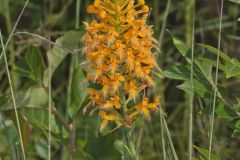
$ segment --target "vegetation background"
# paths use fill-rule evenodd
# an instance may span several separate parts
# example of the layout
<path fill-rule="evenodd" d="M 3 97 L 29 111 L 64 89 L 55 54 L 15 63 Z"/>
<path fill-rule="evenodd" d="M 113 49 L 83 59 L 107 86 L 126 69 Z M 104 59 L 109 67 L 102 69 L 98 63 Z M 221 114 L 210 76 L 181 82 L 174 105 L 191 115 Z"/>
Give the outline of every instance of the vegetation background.
<path fill-rule="evenodd" d="M 0 27 L 4 44 L 0 48 L 0 160 L 17 160 L 24 159 L 21 146 L 23 147 L 28 160 L 41 160 L 48 159 L 50 155 L 52 160 L 67 160 L 71 159 L 82 160 L 117 160 L 124 159 L 125 147 L 122 137 L 121 130 L 99 134 L 100 118 L 96 112 L 90 116 L 88 111 L 84 114 L 88 100 L 86 89 L 88 84 L 81 64 L 86 61 L 81 49 L 83 45 L 81 39 L 84 32 L 83 21 L 90 22 L 93 17 L 85 11 L 87 7 L 93 0 L 30 0 L 28 4 L 23 0 L 0 0 Z M 140 119 L 136 122 L 132 131 L 136 148 L 139 153 L 139 159 L 146 160 L 178 159 L 185 160 L 190 158 L 198 160 L 210 159 L 217 160 L 240 160 L 240 65 L 239 61 L 240 55 L 239 19 L 240 12 L 239 8 L 240 0 L 224 0 L 221 10 L 221 0 L 146 0 L 147 4 L 152 8 L 148 23 L 153 26 L 154 36 L 159 42 L 160 51 L 157 52 L 158 63 L 162 70 L 162 78 L 155 77 L 156 85 L 149 95 L 157 95 L 161 97 L 161 105 L 164 115 L 159 111 L 153 113 L 150 121 L 145 121 Z M 48 154 L 49 134 L 51 133 L 51 155 Z M 14 108 L 13 96 L 15 100 L 19 119 L 17 121 Z M 18 131 L 18 121 L 23 141 L 20 141 Z M 189 147 L 193 145 L 193 155 L 189 157 Z M 209 152 L 209 143 L 213 146 L 211 156 Z M 193 143 L 191 139 L 191 122 L 193 129 Z M 47 130 L 51 121 L 51 132 Z M 51 115 L 49 120 L 49 108 L 51 108 Z M 194 118 L 189 121 L 190 114 Z M 11 76 L 11 84 L 8 83 Z"/>

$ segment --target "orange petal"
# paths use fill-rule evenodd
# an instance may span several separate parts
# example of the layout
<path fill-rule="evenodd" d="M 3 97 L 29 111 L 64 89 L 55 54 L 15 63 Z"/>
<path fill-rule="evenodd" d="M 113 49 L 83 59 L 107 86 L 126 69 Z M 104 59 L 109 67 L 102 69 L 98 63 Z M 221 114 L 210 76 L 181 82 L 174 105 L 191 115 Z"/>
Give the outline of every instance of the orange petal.
<path fill-rule="evenodd" d="M 105 128 L 108 123 L 108 120 L 105 119 L 101 122 L 100 129 L 101 134 L 104 128 Z"/>
<path fill-rule="evenodd" d="M 89 5 L 87 8 L 87 12 L 90 13 L 96 13 L 96 9 L 95 9 L 94 5 Z"/>
<path fill-rule="evenodd" d="M 144 13 L 148 13 L 149 11 L 149 7 L 146 5 L 145 4 L 142 8 L 142 12 Z"/>

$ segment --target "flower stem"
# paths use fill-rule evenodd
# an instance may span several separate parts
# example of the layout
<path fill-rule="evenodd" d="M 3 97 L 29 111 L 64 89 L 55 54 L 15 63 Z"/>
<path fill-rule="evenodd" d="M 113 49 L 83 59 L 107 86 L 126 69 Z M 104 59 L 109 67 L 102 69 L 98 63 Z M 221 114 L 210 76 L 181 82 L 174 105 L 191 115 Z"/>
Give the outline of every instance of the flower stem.
<path fill-rule="evenodd" d="M 124 128 L 124 132 L 125 140 L 127 148 L 129 155 L 130 156 L 127 156 L 129 160 L 137 160 L 138 158 L 138 154 L 136 150 L 136 148 L 132 135 L 132 128 Z"/>

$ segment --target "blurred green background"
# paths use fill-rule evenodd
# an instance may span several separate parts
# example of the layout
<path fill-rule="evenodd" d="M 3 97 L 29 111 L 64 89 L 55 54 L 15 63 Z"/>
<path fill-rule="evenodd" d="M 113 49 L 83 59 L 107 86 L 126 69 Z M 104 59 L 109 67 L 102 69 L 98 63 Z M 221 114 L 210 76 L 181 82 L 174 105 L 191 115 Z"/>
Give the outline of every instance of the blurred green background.
<path fill-rule="evenodd" d="M 122 160 L 123 143 L 121 130 L 102 135 L 99 132 L 100 119 L 96 113 L 90 116 L 88 111 L 84 115 L 83 110 L 89 101 L 86 92 L 87 84 L 84 71 L 81 65 L 86 60 L 81 52 L 82 44 L 81 39 L 84 32 L 83 21 L 90 22 L 94 17 L 86 12 L 87 7 L 93 0 L 31 0 L 22 15 L 14 35 L 8 45 L 6 51 L 15 93 L 23 135 L 26 154 L 28 160 L 42 160 L 47 159 L 48 121 L 48 89 L 46 84 L 49 77 L 47 66 L 52 65 L 52 104 L 69 125 L 73 120 L 77 120 L 73 130 L 69 131 L 67 127 L 63 125 L 59 117 L 53 114 L 52 119 L 52 160 L 67 160 L 71 159 L 82 160 Z M 149 91 L 149 95 L 161 95 L 161 102 L 166 114 L 166 119 L 178 157 L 182 160 L 187 159 L 188 141 L 189 96 L 186 86 L 180 85 L 188 80 L 179 78 L 188 75 L 188 71 L 182 72 L 189 64 L 181 53 L 181 49 L 173 41 L 173 37 L 180 38 L 187 48 L 191 48 L 193 18 L 195 14 L 195 42 L 210 45 L 217 48 L 219 27 L 219 16 L 220 0 L 145 0 L 151 8 L 148 24 L 153 26 L 154 36 L 159 42 L 160 51 L 156 53 L 159 65 L 162 69 L 166 78 L 162 79 L 155 77 L 156 85 L 154 89 Z M 217 157 L 223 160 L 240 159 L 240 110 L 239 93 L 240 89 L 239 68 L 237 68 L 236 75 L 226 78 L 224 70 L 219 73 L 219 90 L 224 98 L 217 101 L 216 115 L 213 138 L 213 150 Z M 21 160 L 21 149 L 19 143 L 14 114 L 4 60 L 0 58 L 0 160 Z M 194 155 L 198 160 L 207 159 L 204 155 L 204 149 L 208 149 L 209 127 L 209 118 L 213 96 L 212 84 L 202 77 L 197 70 L 194 75 L 202 84 L 196 83 L 194 103 L 193 139 L 194 145 L 200 147 L 194 150 Z M 134 126 L 134 136 L 141 160 L 159 160 L 163 159 L 160 119 L 159 112 L 154 112 L 150 121 L 138 120 Z M 225 0 L 223 9 L 222 36 L 221 50 L 230 57 L 240 59 L 239 26 L 238 17 L 240 17 L 239 2 L 235 3 Z M 0 27 L 5 43 L 8 39 L 22 9 L 25 4 L 25 0 L 0 0 Z M 204 55 L 209 58 L 216 58 L 215 54 L 211 54 L 208 49 L 196 45 L 195 52 L 197 56 Z M 167 158 L 174 159 L 171 147 L 168 139 L 165 134 Z M 205 60 L 206 64 L 201 61 L 203 67 L 214 66 L 214 61 Z M 54 42 L 62 48 L 51 45 L 47 40 Z M 226 63 L 221 58 L 220 63 Z M 39 34 L 42 38 L 35 36 Z"/>

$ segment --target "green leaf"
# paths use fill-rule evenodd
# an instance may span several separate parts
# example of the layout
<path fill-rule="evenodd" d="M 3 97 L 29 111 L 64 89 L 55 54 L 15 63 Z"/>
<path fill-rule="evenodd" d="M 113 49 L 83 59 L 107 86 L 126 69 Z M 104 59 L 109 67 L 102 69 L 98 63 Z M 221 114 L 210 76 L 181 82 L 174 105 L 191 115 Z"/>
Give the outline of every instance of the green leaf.
<path fill-rule="evenodd" d="M 204 44 L 197 44 L 200 46 L 215 54 L 217 55 L 218 53 L 218 49 L 212 46 Z M 219 51 L 219 56 L 224 59 L 224 60 L 229 61 L 230 59 L 227 54 L 221 51 Z"/>
<path fill-rule="evenodd" d="M 24 110 L 24 113 L 30 124 L 34 125 L 35 126 L 43 131 L 48 130 L 48 125 L 49 121 L 48 112 L 47 110 L 37 109 L 29 108 Z M 59 133 L 59 128 L 56 123 L 55 117 L 52 114 L 51 119 L 51 131 L 54 133 Z"/>
<path fill-rule="evenodd" d="M 115 148 L 122 154 L 123 154 L 125 149 L 125 145 L 123 141 L 119 140 L 115 140 L 114 145 Z"/>
<path fill-rule="evenodd" d="M 24 58 L 25 58 L 26 63 L 27 63 L 30 70 L 37 79 L 37 80 L 42 81 L 44 69 L 45 69 L 45 66 L 42 54 L 40 52 L 36 47 L 32 46 L 31 45 L 28 49 L 28 50 Z"/>
<path fill-rule="evenodd" d="M 237 59 L 234 58 L 232 59 L 229 61 L 228 61 L 225 63 L 225 67 L 227 78 L 235 77 L 240 75 L 240 64 Z"/>
<path fill-rule="evenodd" d="M 172 38 L 173 40 L 173 42 L 176 47 L 181 54 L 185 57 L 189 50 L 189 49 L 185 43 L 181 40 L 174 37 Z"/>
<path fill-rule="evenodd" d="M 31 88 L 26 91 L 19 91 L 15 93 L 16 103 L 17 107 L 20 108 L 24 108 L 20 111 L 24 111 L 24 116 L 29 123 L 43 130 L 47 130 L 48 128 L 48 111 L 46 107 L 48 103 L 48 94 L 44 88 Z M 11 99 L 9 98 L 8 102 L 2 106 L 0 111 L 13 111 L 14 108 Z M 55 118 L 56 117 L 52 116 L 52 130 L 54 133 L 58 133 L 59 131 L 58 127 L 56 123 Z"/>
<path fill-rule="evenodd" d="M 9 100 L 9 96 L 7 95 L 4 95 L 0 96 L 0 109 L 1 107 L 2 106 L 8 102 Z"/>
<path fill-rule="evenodd" d="M 114 134 L 107 134 L 109 135 L 101 136 L 97 136 L 99 137 L 93 136 L 92 136 L 87 139 L 88 143 L 87 142 L 86 150 L 88 150 L 90 155 L 92 156 L 94 160 L 117 160 L 121 159 L 121 154 L 116 150 L 114 146 L 115 139 L 114 137 L 116 136 L 111 136 Z"/>
<path fill-rule="evenodd" d="M 215 67 L 217 66 L 217 64 L 216 60 L 214 60 L 206 58 L 195 58 L 198 60 L 202 60 L 200 61 L 207 63 L 205 64 L 211 65 Z M 221 71 L 225 71 L 225 66 L 219 62 L 219 65 L 218 66 Z"/>
<path fill-rule="evenodd" d="M 65 33 L 65 35 L 56 40 L 55 44 L 57 44 L 49 51 L 48 52 L 48 57 L 49 65 L 51 69 L 50 72 L 50 76 L 49 73 L 49 66 L 46 71 L 45 69 L 43 81 L 45 86 L 48 86 L 49 76 L 52 77 L 52 76 L 55 71 L 71 50 L 76 48 L 80 42 L 82 36 L 82 32 L 78 31 L 72 31 Z M 61 47 L 61 48 L 59 47 L 60 45 Z"/>
<path fill-rule="evenodd" d="M 212 77 L 212 65 L 204 61 L 195 60 L 195 62 L 202 72 L 204 76 L 207 80 L 211 81 Z"/>
<path fill-rule="evenodd" d="M 30 141 L 30 133 L 31 135 L 30 129 L 30 125 L 28 121 L 24 115 L 21 115 L 19 121 L 20 121 L 20 125 L 22 134 L 24 147 L 27 148 L 28 145 Z"/>
<path fill-rule="evenodd" d="M 217 107 L 215 111 L 217 115 L 221 118 L 237 118 L 238 116 L 234 110 L 234 108 L 233 110 L 230 106 L 223 104 L 225 103 L 219 103 L 219 105 Z"/>
<path fill-rule="evenodd" d="M 68 111 L 71 116 L 76 113 L 78 109 L 82 108 L 82 105 L 84 105 L 84 102 L 87 97 L 88 94 L 87 93 L 88 82 L 85 76 L 84 71 L 80 68 L 78 68 L 74 71 L 72 84 L 71 103 L 71 107 L 68 108 Z"/>
<path fill-rule="evenodd" d="M 233 137 L 240 137 L 240 121 L 239 119 L 236 123 L 235 128 L 233 133 Z"/>
<path fill-rule="evenodd" d="M 43 79 L 43 75 L 45 67 L 45 66 L 42 54 L 40 52 L 36 47 L 32 46 L 31 45 L 28 49 L 26 54 L 25 55 L 24 59 L 20 59 L 20 61 L 15 65 L 14 66 L 14 71 L 19 74 L 18 75 L 22 77 L 26 77 L 40 85 L 43 84 L 42 79 Z"/>
<path fill-rule="evenodd" d="M 37 108 L 35 107 L 40 108 L 46 105 L 47 105 L 48 99 L 48 94 L 44 88 L 29 88 L 28 90 L 18 91 L 15 92 L 15 99 L 17 108 Z M 5 96 L 5 104 L 1 106 L 0 111 L 9 111 L 14 109 L 14 108 L 11 97 L 12 96 L 9 95 Z"/>
<path fill-rule="evenodd" d="M 48 155 L 47 157 L 48 153 L 48 150 L 46 146 L 46 145 L 39 143 L 35 143 L 35 148 L 38 155 L 39 156 L 43 159 L 48 159 Z"/>
<path fill-rule="evenodd" d="M 30 126 L 28 121 L 24 115 L 23 116 L 22 112 L 18 112 L 18 118 L 21 130 L 22 137 L 23 143 L 24 148 L 26 149 L 29 143 L 30 139 Z M 17 123 L 16 116 L 14 111 L 11 111 L 6 114 L 12 119 L 12 120 L 16 128 L 17 128 L 18 123 L 17 125 Z"/>
<path fill-rule="evenodd" d="M 168 69 L 167 69 L 163 72 L 163 76 L 167 77 L 168 78 L 180 80 L 188 80 L 190 77 L 190 72 L 189 68 L 185 67 L 187 66 L 181 65 L 177 65 L 173 66 Z"/>
<path fill-rule="evenodd" d="M 195 146 L 193 147 L 196 148 L 198 151 L 199 152 L 206 158 L 208 158 L 209 151 L 207 149 Z M 211 155 L 211 160 L 221 160 L 220 157 L 219 157 L 216 155 L 212 153 L 211 153 L 210 157 Z"/>
<path fill-rule="evenodd" d="M 201 97 L 203 97 L 210 94 L 210 93 L 206 87 L 197 80 L 195 78 L 193 81 L 193 88 L 195 93 Z M 186 81 L 182 84 L 176 87 L 183 90 L 188 93 L 190 93 L 190 80 L 188 80 Z"/>

